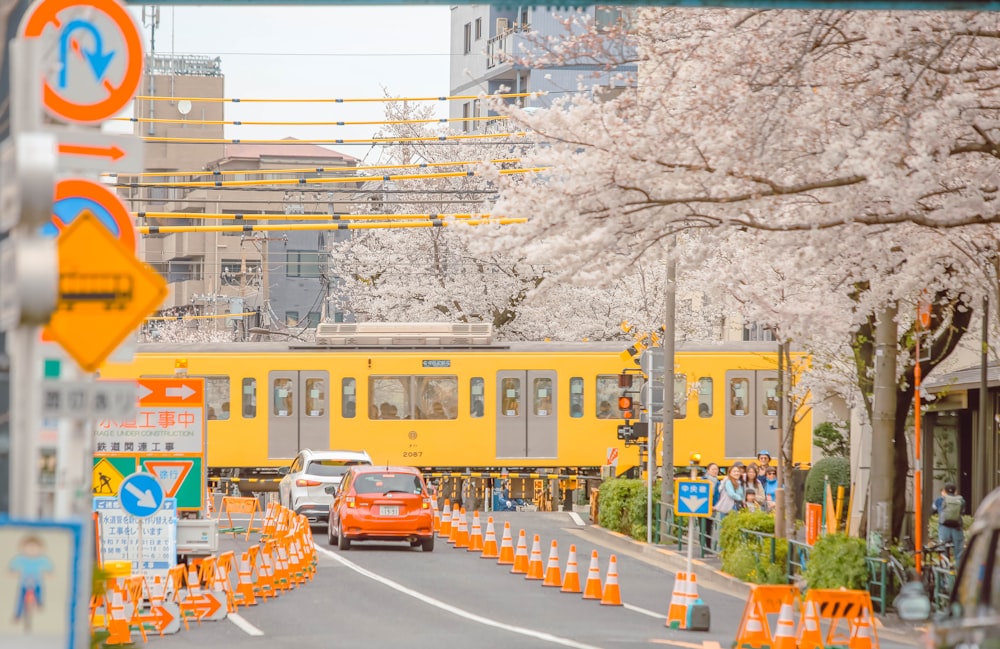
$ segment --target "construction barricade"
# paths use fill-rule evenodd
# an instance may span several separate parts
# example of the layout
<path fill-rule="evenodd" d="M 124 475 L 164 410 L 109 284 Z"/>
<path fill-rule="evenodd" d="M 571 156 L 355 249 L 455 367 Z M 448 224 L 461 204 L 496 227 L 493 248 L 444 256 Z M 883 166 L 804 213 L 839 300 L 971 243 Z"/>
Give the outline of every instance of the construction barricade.
<path fill-rule="evenodd" d="M 847 647 L 851 649 L 878 649 L 879 645 L 870 595 L 867 591 L 839 589 L 809 589 L 802 604 L 802 613 L 797 638 L 797 646 L 803 649 L 827 649 L 831 647 Z M 825 624 L 826 632 L 822 632 Z"/>
<path fill-rule="evenodd" d="M 261 511 L 259 499 L 252 497 L 233 497 L 227 496 L 223 498 L 216 518 L 220 520 L 224 513 L 230 527 L 219 529 L 219 533 L 230 533 L 234 535 L 245 532 L 245 540 L 249 539 L 251 532 L 263 532 L 263 521 L 261 521 L 260 526 L 255 528 L 253 524 L 255 519 L 258 514 L 263 518 L 265 514 Z M 250 518 L 245 528 L 234 524 L 231 516 L 235 514 L 248 514 Z"/>
<path fill-rule="evenodd" d="M 733 645 L 734 649 L 772 649 L 775 644 L 775 633 L 778 629 L 778 620 L 784 603 L 799 603 L 800 595 L 798 588 L 792 585 L 755 585 L 746 603 Z"/>

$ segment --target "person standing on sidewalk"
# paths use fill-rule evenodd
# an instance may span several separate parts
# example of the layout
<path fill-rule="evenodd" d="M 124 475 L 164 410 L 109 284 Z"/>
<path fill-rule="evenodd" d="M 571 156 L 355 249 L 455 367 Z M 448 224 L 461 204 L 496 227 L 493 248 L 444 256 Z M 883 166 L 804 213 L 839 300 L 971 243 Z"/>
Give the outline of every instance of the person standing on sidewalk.
<path fill-rule="evenodd" d="M 959 565 L 964 545 L 964 533 L 962 516 L 966 508 L 966 504 L 963 497 L 957 494 L 956 486 L 952 483 L 947 483 L 942 491 L 941 496 L 933 502 L 933 509 L 939 516 L 939 530 L 938 534 L 940 542 L 949 544 L 952 548 L 955 566 Z"/>

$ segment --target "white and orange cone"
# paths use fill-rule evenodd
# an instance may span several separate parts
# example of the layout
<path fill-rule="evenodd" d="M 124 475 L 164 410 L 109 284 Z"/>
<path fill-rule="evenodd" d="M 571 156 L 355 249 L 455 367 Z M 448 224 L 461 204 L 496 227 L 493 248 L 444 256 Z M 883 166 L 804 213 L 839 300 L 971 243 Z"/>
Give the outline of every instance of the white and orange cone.
<path fill-rule="evenodd" d="M 775 634 L 773 638 L 774 642 L 773 649 L 795 649 L 797 645 L 793 607 L 790 601 L 786 601 L 782 603 L 777 621 Z M 852 641 L 851 646 L 855 647 Z"/>
<path fill-rule="evenodd" d="M 451 526 L 451 514 L 450 501 L 449 499 L 445 499 L 439 527 L 439 535 L 443 538 L 447 538 L 450 536 Z"/>
<path fill-rule="evenodd" d="M 598 552 L 593 549 L 587 578 L 583 594 L 583 599 L 594 599 L 598 600 L 602 599 L 602 589 L 599 566 Z"/>
<path fill-rule="evenodd" d="M 551 587 L 562 587 L 562 579 L 559 562 L 557 541 L 553 539 L 551 546 L 542 586 Z"/>
<path fill-rule="evenodd" d="M 500 565 L 513 565 L 515 562 L 515 551 L 511 534 L 510 522 L 504 522 L 504 530 L 499 551 L 499 555 L 497 563 Z"/>
<path fill-rule="evenodd" d="M 481 558 L 496 559 L 499 557 L 498 549 L 494 526 L 494 520 L 491 515 L 487 520 L 487 526 L 485 538 L 482 551 Z"/>
<path fill-rule="evenodd" d="M 567 561 L 566 569 L 561 592 L 574 593 L 581 593 L 581 588 L 578 569 L 575 544 L 571 544 Z"/>
<path fill-rule="evenodd" d="M 685 571 L 676 573 L 665 627 L 679 629 L 686 629 L 688 599 L 687 598 L 687 585 L 688 575 Z"/>
<path fill-rule="evenodd" d="M 529 565 L 529 559 L 525 531 L 521 528 L 519 535 L 516 552 L 514 558 L 511 572 L 519 574 L 527 574 Z"/>
<path fill-rule="evenodd" d="M 469 534 L 467 517 L 465 509 L 461 508 L 459 516 L 458 527 L 457 532 L 455 536 L 454 547 L 459 548 L 469 548 Z"/>
<path fill-rule="evenodd" d="M 527 573 L 525 575 L 525 579 L 536 580 L 544 580 L 544 571 L 540 546 L 540 537 L 536 533 L 533 538 L 533 542 L 529 560 Z"/>
<path fill-rule="evenodd" d="M 471 531 L 469 538 L 468 547 L 468 552 L 482 552 L 484 544 L 480 519 L 478 511 L 473 512 L 473 519 Z"/>
<path fill-rule="evenodd" d="M 623 605 L 620 594 L 618 579 L 616 556 L 612 554 L 609 560 L 609 567 L 607 573 L 602 597 L 600 602 L 602 605 L 621 606 Z"/>

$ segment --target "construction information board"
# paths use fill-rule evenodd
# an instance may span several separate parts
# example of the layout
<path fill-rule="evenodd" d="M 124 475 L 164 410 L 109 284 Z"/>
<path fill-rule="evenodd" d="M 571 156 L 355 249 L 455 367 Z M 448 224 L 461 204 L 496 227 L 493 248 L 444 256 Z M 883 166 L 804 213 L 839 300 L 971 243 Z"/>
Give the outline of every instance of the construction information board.
<path fill-rule="evenodd" d="M 204 507 L 206 480 L 205 453 L 205 400 L 204 379 L 195 377 L 137 378 L 139 401 L 134 417 L 98 419 L 95 430 L 93 497 L 115 496 L 122 477 L 135 470 L 145 470 L 158 476 L 167 498 L 176 498 L 178 511 L 198 511 Z"/>
<path fill-rule="evenodd" d="M 177 522 L 177 499 L 167 498 L 157 512 L 141 521 L 142 550 L 140 559 L 139 541 L 140 535 L 140 520 L 126 513 L 122 508 L 118 498 L 98 497 L 94 499 L 94 509 L 99 515 L 101 554 L 103 561 L 131 561 L 133 575 L 141 574 L 147 577 L 155 576 L 166 577 L 167 571 L 176 564 L 177 544 L 176 538 Z"/>

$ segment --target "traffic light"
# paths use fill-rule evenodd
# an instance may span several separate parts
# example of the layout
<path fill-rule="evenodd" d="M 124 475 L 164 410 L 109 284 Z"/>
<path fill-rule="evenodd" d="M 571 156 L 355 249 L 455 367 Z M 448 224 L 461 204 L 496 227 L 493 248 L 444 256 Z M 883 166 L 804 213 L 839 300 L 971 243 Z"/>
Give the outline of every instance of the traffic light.
<path fill-rule="evenodd" d="M 620 396 L 618 399 L 618 405 L 619 409 L 622 413 L 622 418 L 627 419 L 633 418 L 633 399 L 629 396 Z"/>

